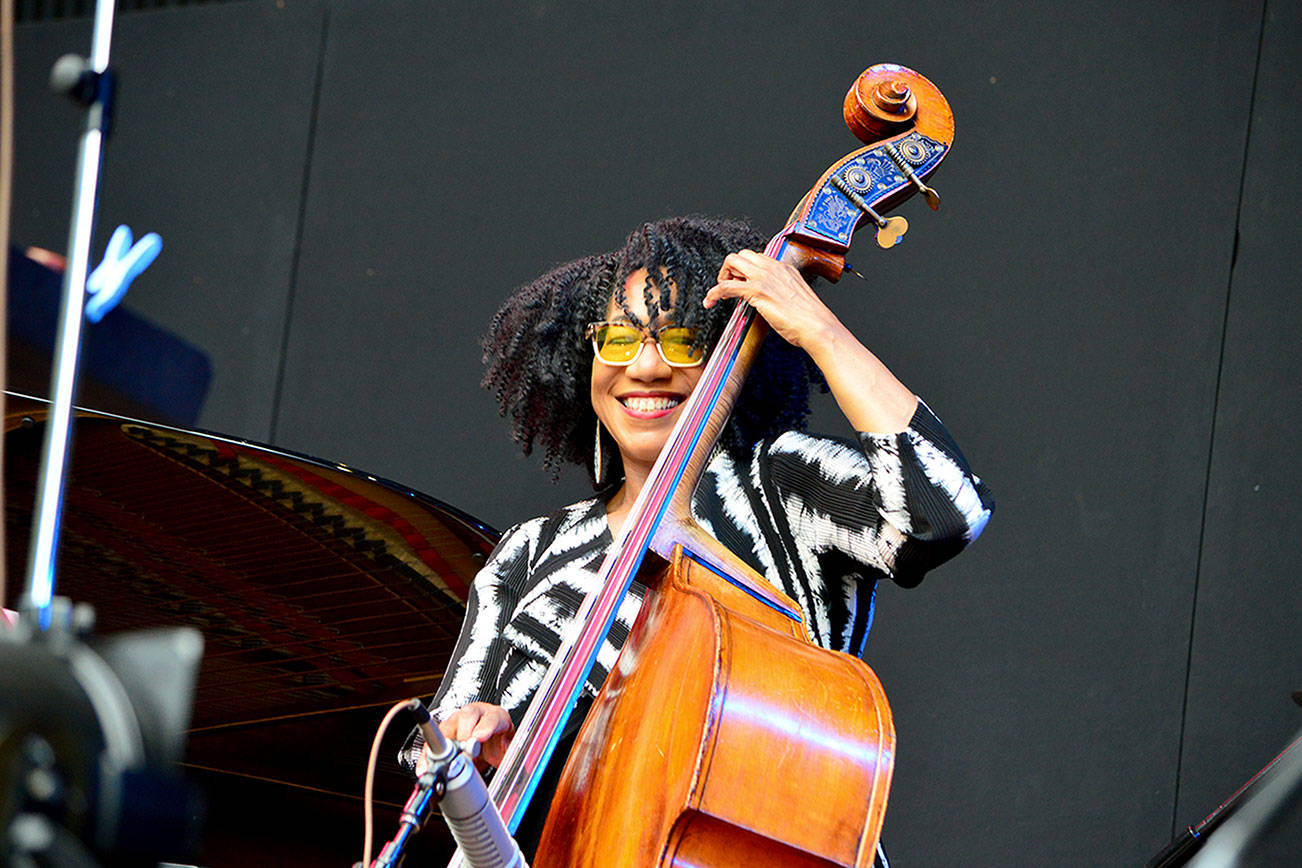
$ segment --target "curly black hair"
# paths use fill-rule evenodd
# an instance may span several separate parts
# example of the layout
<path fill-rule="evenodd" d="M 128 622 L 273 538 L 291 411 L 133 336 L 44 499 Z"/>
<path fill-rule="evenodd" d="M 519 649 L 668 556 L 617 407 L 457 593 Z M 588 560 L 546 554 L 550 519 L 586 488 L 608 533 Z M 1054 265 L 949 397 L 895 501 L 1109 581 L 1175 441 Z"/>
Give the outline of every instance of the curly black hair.
<path fill-rule="evenodd" d="M 651 318 L 676 302 L 675 321 L 701 328 L 708 346 L 713 346 L 728 319 L 732 305 L 719 305 L 707 310 L 699 303 L 710 289 L 727 254 L 742 249 L 762 250 L 766 239 L 745 222 L 681 216 L 646 224 L 629 235 L 621 249 L 563 264 L 519 288 L 496 313 L 482 342 L 486 372 L 481 385 L 495 394 L 502 415 L 510 420 L 511 437 L 530 455 L 536 440 L 543 446 L 545 467 L 556 472 L 563 462 L 583 466 L 597 486 L 592 460 L 596 419 L 588 393 L 594 354 L 583 334 L 587 323 L 605 320 L 612 296 L 636 323 L 625 297 L 624 281 L 634 270 L 647 269 L 644 298 Z M 722 439 L 724 447 L 741 454 L 759 440 L 793 429 L 803 429 L 808 414 L 810 382 L 822 384 L 822 377 L 804 352 L 771 334 L 760 350 Z M 603 443 L 603 452 L 614 457 L 605 479 L 618 481 L 623 475 L 614 441 Z"/>

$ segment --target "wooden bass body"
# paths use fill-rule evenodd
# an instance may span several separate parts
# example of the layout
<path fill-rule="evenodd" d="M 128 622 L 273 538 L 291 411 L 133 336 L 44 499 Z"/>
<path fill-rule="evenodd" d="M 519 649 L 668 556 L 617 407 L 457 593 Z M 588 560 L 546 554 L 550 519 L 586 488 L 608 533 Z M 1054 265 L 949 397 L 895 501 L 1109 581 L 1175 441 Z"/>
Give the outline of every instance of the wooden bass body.
<path fill-rule="evenodd" d="M 793 600 L 785 613 L 699 562 L 677 545 L 669 565 L 652 582 L 646 605 L 585 723 L 564 772 L 533 864 L 538 868 L 557 866 L 871 866 L 889 792 L 895 742 L 891 711 L 877 676 L 860 659 L 811 644 Z"/>

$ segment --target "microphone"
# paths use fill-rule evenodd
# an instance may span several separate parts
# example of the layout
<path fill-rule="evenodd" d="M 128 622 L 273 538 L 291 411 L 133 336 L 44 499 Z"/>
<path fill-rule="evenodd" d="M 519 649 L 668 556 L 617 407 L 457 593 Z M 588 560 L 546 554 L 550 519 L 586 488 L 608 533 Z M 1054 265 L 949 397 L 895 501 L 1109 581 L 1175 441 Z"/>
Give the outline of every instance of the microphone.
<path fill-rule="evenodd" d="M 374 865 L 379 868 L 398 864 L 399 852 L 408 835 L 420 826 L 428 806 L 431 788 L 439 800 L 439 807 L 466 864 L 472 868 L 529 868 L 517 843 L 511 836 L 469 754 L 460 743 L 449 740 L 432 724 L 428 711 L 419 701 L 413 700 L 408 708 L 417 718 L 417 726 L 426 741 L 425 749 L 429 755 L 429 765 L 404 809 L 401 822 L 403 829 L 381 852 Z M 471 748 L 477 755 L 479 746 L 476 741 Z"/>

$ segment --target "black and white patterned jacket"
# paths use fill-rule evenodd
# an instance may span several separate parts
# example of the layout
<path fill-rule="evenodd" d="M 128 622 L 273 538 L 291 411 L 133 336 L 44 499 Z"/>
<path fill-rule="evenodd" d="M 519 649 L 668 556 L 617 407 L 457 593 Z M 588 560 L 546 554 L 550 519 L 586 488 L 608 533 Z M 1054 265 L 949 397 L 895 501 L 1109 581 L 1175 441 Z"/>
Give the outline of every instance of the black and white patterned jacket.
<path fill-rule="evenodd" d="M 871 624 L 877 580 L 886 576 L 902 586 L 915 586 L 927 571 L 955 555 L 982 532 L 994 505 L 989 490 L 970 470 L 945 428 L 921 401 L 907 431 L 892 435 L 858 434 L 858 442 L 792 432 L 755 444 L 748 464 L 741 465 L 720 449 L 713 457 L 693 499 L 693 512 L 703 527 L 799 604 L 812 639 L 823 647 L 860 655 Z M 472 585 L 464 625 L 431 711 L 437 720 L 472 700 L 503 705 L 518 723 L 586 593 L 596 584 L 596 572 L 612 543 L 603 502 L 595 497 L 508 529 Z M 636 583 L 627 595 L 584 689 L 594 696 L 610 670 L 638 612 L 645 589 Z"/>

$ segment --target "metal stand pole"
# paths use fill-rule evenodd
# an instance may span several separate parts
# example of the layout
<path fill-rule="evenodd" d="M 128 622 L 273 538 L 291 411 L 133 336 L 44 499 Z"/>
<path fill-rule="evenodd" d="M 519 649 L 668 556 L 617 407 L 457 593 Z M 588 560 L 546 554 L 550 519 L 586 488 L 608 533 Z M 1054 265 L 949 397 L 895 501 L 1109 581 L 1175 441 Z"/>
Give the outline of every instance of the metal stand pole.
<path fill-rule="evenodd" d="M 23 617 L 40 633 L 51 628 L 55 564 L 68 455 L 72 404 L 74 399 L 91 241 L 93 232 L 103 145 L 111 106 L 112 77 L 107 68 L 116 0 L 97 0 L 90 61 L 73 70 L 72 95 L 88 105 L 86 129 L 80 140 L 68 250 L 68 265 L 65 275 L 51 385 L 52 406 L 46 432 L 29 557 L 27 590 L 22 606 Z M 69 59 L 64 57 L 56 67 L 55 77 L 68 74 Z"/>

